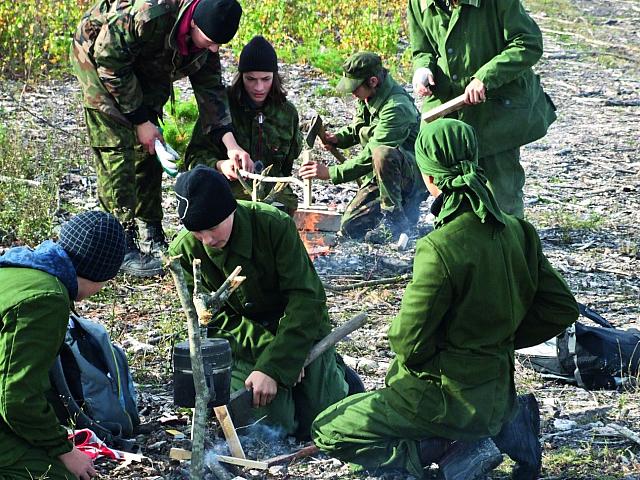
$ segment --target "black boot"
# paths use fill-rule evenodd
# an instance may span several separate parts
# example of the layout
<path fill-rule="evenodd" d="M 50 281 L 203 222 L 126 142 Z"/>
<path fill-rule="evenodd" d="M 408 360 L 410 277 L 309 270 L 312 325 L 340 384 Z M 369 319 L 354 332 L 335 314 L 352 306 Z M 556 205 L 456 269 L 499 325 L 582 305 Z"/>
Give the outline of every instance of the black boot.
<path fill-rule="evenodd" d="M 364 384 L 359 376 L 356 371 L 345 364 L 344 366 L 345 374 L 345 380 L 348 386 L 348 391 L 347 395 L 349 396 L 354 394 L 361 393 L 365 392 L 365 388 Z"/>
<path fill-rule="evenodd" d="M 140 250 L 137 243 L 137 231 L 135 226 L 130 226 L 125 230 L 126 246 L 125 258 L 120 270 L 124 273 L 140 277 L 149 277 L 163 274 L 161 261 L 151 255 L 143 254 Z"/>
<path fill-rule="evenodd" d="M 476 441 L 465 442 L 463 441 L 456 441 L 438 461 L 440 477 L 445 480 L 469 480 L 480 479 L 493 470 L 502 462 L 502 455 L 490 437 Z"/>
<path fill-rule="evenodd" d="M 539 440 L 540 426 L 540 417 L 538 403 L 533 394 L 518 395 L 518 413 L 512 421 L 504 424 L 498 435 L 493 438 L 494 442 L 501 452 L 506 454 L 516 462 L 512 471 L 512 478 L 516 480 L 534 480 L 538 478 L 541 467 L 542 448 Z"/>
<path fill-rule="evenodd" d="M 409 233 L 411 228 L 408 220 L 402 209 L 396 208 L 393 212 L 382 211 L 382 219 L 378 226 L 366 233 L 364 238 L 365 242 L 375 244 L 382 244 L 396 242 L 398 239 L 401 233 Z"/>
<path fill-rule="evenodd" d="M 161 259 L 163 253 L 167 252 L 168 246 L 165 234 L 163 230 L 161 222 L 152 222 L 148 223 L 140 220 L 139 224 L 141 241 L 140 239 L 140 247 L 142 252 L 151 255 L 157 259 Z"/>

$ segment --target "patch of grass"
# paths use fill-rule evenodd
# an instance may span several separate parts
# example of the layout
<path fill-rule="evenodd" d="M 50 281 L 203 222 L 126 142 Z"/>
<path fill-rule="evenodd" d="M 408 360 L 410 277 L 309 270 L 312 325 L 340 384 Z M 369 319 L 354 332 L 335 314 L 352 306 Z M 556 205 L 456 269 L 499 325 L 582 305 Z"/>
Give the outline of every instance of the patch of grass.
<path fill-rule="evenodd" d="M 617 454 L 613 451 L 605 447 L 601 450 L 597 450 L 589 444 L 586 443 L 580 448 L 564 446 L 556 450 L 545 450 L 543 462 L 543 473 L 547 476 L 556 476 L 560 478 L 611 480 L 627 478 L 625 473 L 619 470 L 619 462 L 616 461 Z M 611 471 L 607 471 L 606 465 L 612 466 Z M 599 472 L 594 476 L 594 472 Z"/>
<path fill-rule="evenodd" d="M 551 212 L 543 212 L 537 215 L 535 221 L 537 228 L 553 228 L 558 230 L 560 234 L 560 242 L 567 244 L 572 243 L 572 239 L 579 231 L 595 231 L 601 229 L 604 224 L 604 218 L 599 214 L 594 212 L 587 215 L 578 215 L 562 208 Z"/>
<path fill-rule="evenodd" d="M 30 141 L 17 127 L 0 124 L 0 171 L 4 178 L 0 183 L 0 244 L 5 245 L 18 243 L 32 246 L 53 235 L 54 231 L 54 216 L 58 209 L 58 185 L 62 170 L 60 163 L 56 160 L 51 141 L 39 142 Z M 34 181 L 38 184 L 30 184 L 24 181 Z"/>

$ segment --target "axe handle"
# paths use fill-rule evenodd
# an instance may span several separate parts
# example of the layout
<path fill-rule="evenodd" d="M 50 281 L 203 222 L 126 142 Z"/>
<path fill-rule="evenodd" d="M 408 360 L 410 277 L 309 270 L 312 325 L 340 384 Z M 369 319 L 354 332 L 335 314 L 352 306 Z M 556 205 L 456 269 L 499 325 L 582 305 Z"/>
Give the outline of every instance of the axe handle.
<path fill-rule="evenodd" d="M 466 105 L 464 101 L 465 95 L 463 94 L 450 100 L 441 105 L 430 110 L 422 114 L 421 119 L 428 123 L 436 119 L 444 116 L 460 109 Z"/>
<path fill-rule="evenodd" d="M 338 161 L 339 163 L 343 163 L 347 160 L 343 153 L 334 146 L 332 146 L 329 151 Z"/>
<path fill-rule="evenodd" d="M 313 346 L 309 352 L 305 361 L 304 366 L 305 368 L 307 366 L 316 359 L 325 351 L 329 348 L 334 346 L 341 340 L 349 334 L 363 325 L 367 319 L 367 316 L 364 312 L 357 315 L 350 320 L 338 327 L 334 329 L 325 337 Z"/>

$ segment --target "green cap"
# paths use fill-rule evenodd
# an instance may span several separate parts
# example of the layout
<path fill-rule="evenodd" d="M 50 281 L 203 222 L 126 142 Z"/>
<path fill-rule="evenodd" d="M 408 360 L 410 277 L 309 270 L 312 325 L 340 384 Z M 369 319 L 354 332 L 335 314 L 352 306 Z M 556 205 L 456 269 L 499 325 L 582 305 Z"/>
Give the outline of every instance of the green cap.
<path fill-rule="evenodd" d="M 351 93 L 366 80 L 371 77 L 376 75 L 382 68 L 381 58 L 377 54 L 370 52 L 358 52 L 347 59 L 342 66 L 343 70 L 343 77 L 336 87 L 337 91 L 344 93 Z"/>

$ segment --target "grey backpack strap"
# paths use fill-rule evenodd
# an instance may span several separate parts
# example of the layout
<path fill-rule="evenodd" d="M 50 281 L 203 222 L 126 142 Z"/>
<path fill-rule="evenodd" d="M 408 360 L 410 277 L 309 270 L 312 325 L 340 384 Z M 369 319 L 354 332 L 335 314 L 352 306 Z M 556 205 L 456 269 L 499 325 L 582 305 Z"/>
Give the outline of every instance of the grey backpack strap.
<path fill-rule="evenodd" d="M 573 360 L 575 365 L 574 376 L 576 380 L 578 386 L 585 388 L 585 384 L 584 384 L 578 364 L 576 333 L 575 323 L 573 324 L 566 329 L 567 337 L 567 345 L 568 353 Z"/>

